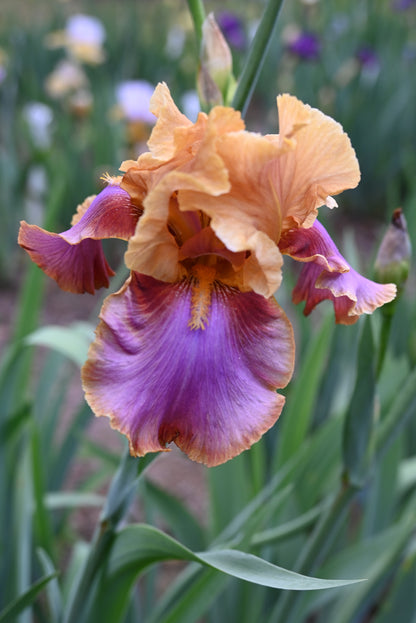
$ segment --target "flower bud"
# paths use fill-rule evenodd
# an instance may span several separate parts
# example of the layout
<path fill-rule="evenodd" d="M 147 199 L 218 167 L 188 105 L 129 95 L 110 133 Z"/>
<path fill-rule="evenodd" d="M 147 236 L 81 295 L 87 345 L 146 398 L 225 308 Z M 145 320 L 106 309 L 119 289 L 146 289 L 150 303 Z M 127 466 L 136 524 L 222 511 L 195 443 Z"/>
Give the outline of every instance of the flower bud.
<path fill-rule="evenodd" d="M 213 14 L 211 12 L 205 20 L 202 27 L 202 38 L 200 54 L 200 67 L 198 77 L 198 89 L 201 102 L 203 106 L 210 107 L 227 103 L 229 96 L 230 88 L 236 83 L 232 74 L 232 56 L 227 43 L 217 23 Z"/>
<path fill-rule="evenodd" d="M 396 284 L 399 294 L 405 283 L 409 273 L 411 254 L 411 243 L 408 233 L 406 221 L 401 208 L 396 208 L 393 213 L 392 220 L 382 241 L 376 258 L 375 267 L 375 272 L 377 280 L 383 283 L 392 282 Z"/>

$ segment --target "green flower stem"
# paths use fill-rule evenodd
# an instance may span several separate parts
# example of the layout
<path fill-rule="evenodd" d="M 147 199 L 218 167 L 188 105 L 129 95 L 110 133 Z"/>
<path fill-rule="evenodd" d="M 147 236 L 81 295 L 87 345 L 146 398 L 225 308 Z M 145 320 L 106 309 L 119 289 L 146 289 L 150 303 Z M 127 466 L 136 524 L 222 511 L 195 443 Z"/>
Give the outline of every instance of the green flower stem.
<path fill-rule="evenodd" d="M 202 26 L 204 21 L 206 17 L 204 6 L 202 0 L 188 0 L 188 4 L 189 8 L 194 24 L 198 54 L 200 50 L 201 46 L 202 36 Z"/>
<path fill-rule="evenodd" d="M 395 301 L 391 303 L 386 305 L 387 309 L 385 314 L 383 309 L 382 311 L 382 321 L 380 333 L 379 351 L 378 352 L 376 370 L 376 378 L 379 379 L 383 366 L 388 344 L 392 324 L 393 314 L 394 313 L 390 313 L 390 307 Z"/>
<path fill-rule="evenodd" d="M 249 51 L 232 101 L 232 105 L 236 110 L 240 110 L 244 116 L 263 65 L 276 22 L 283 4 L 283 0 L 269 0 L 266 7 Z"/>
<path fill-rule="evenodd" d="M 91 592 L 98 572 L 103 565 L 111 549 L 119 523 L 125 516 L 131 503 L 137 484 L 144 471 L 157 455 L 152 454 L 140 459 L 131 456 L 127 447 L 118 469 L 111 483 L 109 490 L 92 542 L 88 558 L 70 597 L 63 623 L 77 623 L 79 619 L 79 614 L 83 609 Z"/>

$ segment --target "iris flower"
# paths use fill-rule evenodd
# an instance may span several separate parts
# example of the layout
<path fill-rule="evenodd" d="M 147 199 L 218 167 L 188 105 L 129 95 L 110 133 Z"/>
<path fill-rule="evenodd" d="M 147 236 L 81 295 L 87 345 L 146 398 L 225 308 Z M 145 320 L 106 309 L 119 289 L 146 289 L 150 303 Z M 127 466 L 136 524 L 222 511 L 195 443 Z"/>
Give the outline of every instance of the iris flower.
<path fill-rule="evenodd" d="M 338 123 L 290 95 L 277 97 L 280 133 L 265 136 L 247 131 L 239 112 L 219 105 L 192 123 L 178 110 L 165 84 L 157 85 L 150 107 L 157 120 L 148 143 L 149 151 L 121 165 L 122 176 L 107 179 L 106 189 L 80 206 L 70 229 L 57 235 L 22 221 L 19 242 L 35 262 L 65 290 L 82 293 L 108 286 L 112 272 L 103 255 L 101 238 L 120 238 L 128 241 L 125 262 L 132 273 L 121 289 L 104 300 L 97 332 L 81 374 L 86 398 L 96 415 L 109 417 L 112 426 L 128 437 L 132 455 L 141 456 L 149 452 L 170 450 L 167 445 L 174 441 L 191 459 L 211 466 L 221 464 L 251 446 L 275 423 L 282 410 L 285 398 L 275 390 L 286 386 L 293 373 L 295 347 L 291 324 L 273 296 L 282 281 L 283 253 L 304 264 L 294 294 L 295 302 L 306 301 L 306 315 L 323 299 L 332 299 L 337 322 L 349 324 L 395 297 L 395 285 L 375 284 L 352 270 L 316 217 L 320 206 L 335 207 L 333 195 L 357 185 L 360 176 L 357 160 L 348 138 Z"/>

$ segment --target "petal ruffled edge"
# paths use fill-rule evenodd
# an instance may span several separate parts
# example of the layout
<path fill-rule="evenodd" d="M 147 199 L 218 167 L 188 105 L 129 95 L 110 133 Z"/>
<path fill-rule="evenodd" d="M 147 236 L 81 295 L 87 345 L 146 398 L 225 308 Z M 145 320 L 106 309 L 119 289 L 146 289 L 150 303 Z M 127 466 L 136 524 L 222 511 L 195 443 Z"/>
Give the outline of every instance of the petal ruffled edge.
<path fill-rule="evenodd" d="M 281 208 L 282 218 L 282 232 L 297 226 L 310 227 L 317 216 L 317 208 L 323 205 L 333 207 L 337 205 L 332 197 L 347 189 L 356 187 L 360 179 L 359 167 L 355 152 L 347 135 L 340 124 L 317 109 L 313 108 L 290 95 L 284 94 L 277 97 L 279 120 L 279 135 L 267 135 L 268 140 L 280 146 L 283 153 L 270 165 L 270 176 L 274 181 Z"/>
<path fill-rule="evenodd" d="M 75 217 L 76 224 L 68 230 L 59 234 L 49 232 L 35 225 L 31 225 L 22 220 L 18 240 L 19 245 L 26 250 L 30 257 L 47 275 L 55 280 L 61 288 L 69 292 L 94 294 L 95 290 L 109 285 L 109 279 L 114 273 L 105 259 L 100 239 L 113 237 L 128 239 L 134 232 L 140 212 L 131 202 L 129 194 L 117 185 L 109 185 L 91 201 L 79 220 Z"/>
<path fill-rule="evenodd" d="M 103 306 L 95 341 L 90 348 L 88 360 L 82 371 L 86 399 L 97 416 L 109 416 L 111 425 L 129 438 L 131 454 L 141 456 L 149 452 L 168 451 L 166 444 L 173 442 L 193 460 L 212 466 L 221 464 L 247 449 L 273 425 L 281 413 L 285 398 L 274 390 L 286 385 L 292 376 L 294 360 L 294 339 L 290 323 L 274 299 L 266 299 L 254 293 L 244 293 L 216 282 L 213 288 L 208 321 L 205 328 L 193 329 L 189 326 L 194 288 L 202 285 L 187 279 L 172 285 L 133 272 L 131 278 L 119 292 L 107 298 Z"/>

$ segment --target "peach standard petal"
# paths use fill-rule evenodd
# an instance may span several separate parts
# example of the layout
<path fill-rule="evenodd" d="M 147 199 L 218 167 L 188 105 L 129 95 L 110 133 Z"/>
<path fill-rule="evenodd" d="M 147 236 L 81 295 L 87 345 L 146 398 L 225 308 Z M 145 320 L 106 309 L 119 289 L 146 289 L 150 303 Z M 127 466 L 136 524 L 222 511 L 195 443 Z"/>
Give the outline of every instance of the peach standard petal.
<path fill-rule="evenodd" d="M 268 135 L 267 139 L 282 148 L 282 153 L 270 165 L 269 172 L 280 203 L 282 216 L 282 231 L 299 226 L 310 227 L 317 216 L 317 208 L 325 204 L 329 207 L 336 205 L 331 196 L 356 186 L 360 179 L 359 165 L 347 134 L 343 132 L 341 125 L 320 111 L 302 103 L 295 97 L 285 94 L 277 98 L 280 129 L 279 135 Z"/>
<path fill-rule="evenodd" d="M 217 197 L 225 193 L 229 188 L 228 172 L 221 157 L 216 153 L 216 144 L 218 136 L 217 124 L 209 123 L 198 150 L 191 159 L 185 160 L 175 167 L 168 166 L 162 171 L 158 171 L 152 179 L 153 184 L 143 202 L 144 213 L 138 224 L 134 236 L 130 239 L 125 258 L 126 265 L 133 270 L 150 275 L 160 280 L 172 282 L 179 278 L 182 274 L 179 264 L 179 254 L 180 242 L 184 242 L 183 234 L 190 238 L 189 228 L 196 234 L 204 226 L 199 220 L 194 224 L 195 216 L 191 214 L 188 218 L 173 208 L 182 191 L 191 191 L 203 197 Z M 195 209 L 190 205 L 188 213 Z M 125 176 L 131 175 L 130 169 Z"/>
<path fill-rule="evenodd" d="M 217 153 L 223 161 L 229 176 L 230 186 L 229 191 L 218 197 L 193 191 L 179 191 L 178 196 L 180 209 L 200 211 L 210 217 L 210 225 L 217 236 L 229 250 L 235 253 L 247 252 L 247 259 L 236 279 L 236 283 L 243 290 L 252 290 L 267 297 L 271 296 L 280 284 L 282 259 L 275 242 L 279 239 L 281 225 L 280 208 L 267 172 L 267 165 L 281 150 L 259 135 L 244 131 L 226 134 L 218 138 L 216 145 Z"/>

